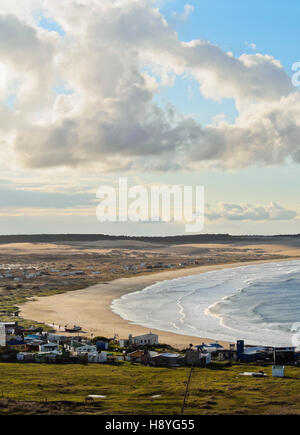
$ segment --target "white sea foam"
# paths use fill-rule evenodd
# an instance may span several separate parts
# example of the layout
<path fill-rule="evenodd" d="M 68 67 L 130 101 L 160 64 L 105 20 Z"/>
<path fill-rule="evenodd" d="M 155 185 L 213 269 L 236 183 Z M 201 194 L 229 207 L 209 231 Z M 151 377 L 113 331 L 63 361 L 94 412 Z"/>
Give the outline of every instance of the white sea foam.
<path fill-rule="evenodd" d="M 157 283 L 148 287 L 141 291 L 130 293 L 114 301 L 111 306 L 113 311 L 132 323 L 180 334 L 230 341 L 238 339 L 244 339 L 250 344 L 260 344 L 277 346 L 291 345 L 292 341 L 291 325 L 300 321 L 300 261 L 289 261 L 287 262 L 269 263 L 223 269 Z"/>

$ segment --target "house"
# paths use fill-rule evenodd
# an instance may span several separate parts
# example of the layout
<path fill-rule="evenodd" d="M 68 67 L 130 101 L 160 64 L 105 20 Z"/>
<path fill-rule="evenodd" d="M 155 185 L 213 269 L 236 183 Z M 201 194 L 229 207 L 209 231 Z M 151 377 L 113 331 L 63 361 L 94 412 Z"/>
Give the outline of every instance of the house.
<path fill-rule="evenodd" d="M 197 366 L 205 366 L 211 363 L 211 353 L 209 352 L 201 352 L 201 350 L 200 349 L 196 350 L 191 349 L 186 351 L 184 359 L 185 359 L 185 363 L 188 365 Z"/>
<path fill-rule="evenodd" d="M 42 339 L 41 335 L 33 334 L 27 334 L 24 338 L 24 340 L 26 343 L 35 341 L 36 340 L 40 340 Z"/>
<path fill-rule="evenodd" d="M 279 366 L 275 365 L 277 366 L 272 366 L 272 377 L 282 377 L 282 379 L 285 375 L 285 366 Z"/>
<path fill-rule="evenodd" d="M 96 343 L 97 351 L 107 350 L 109 345 L 108 341 L 100 340 L 99 339 Z"/>
<path fill-rule="evenodd" d="M 13 346 L 19 346 L 19 349 L 20 350 L 26 349 L 25 342 L 24 344 L 23 336 L 19 333 L 20 329 L 18 326 L 18 322 L 0 322 L 0 346 L 4 346 L 8 345 Z M 17 350 L 18 350 L 18 347 L 13 347 Z"/>
<path fill-rule="evenodd" d="M 33 353 L 25 352 L 19 352 L 16 357 L 17 357 L 17 361 L 29 362 L 34 361 L 35 355 Z"/>
<path fill-rule="evenodd" d="M 62 335 L 60 335 L 52 333 L 48 333 L 47 335 L 47 339 L 52 342 L 61 344 L 66 343 L 70 341 L 70 337 Z"/>
<path fill-rule="evenodd" d="M 6 335 L 7 337 L 5 325 L 4 323 L 0 323 L 0 346 L 6 346 Z"/>
<path fill-rule="evenodd" d="M 237 351 L 233 349 L 217 349 L 219 350 L 215 350 L 212 352 L 208 352 L 211 354 L 212 358 L 216 359 L 220 361 L 225 361 L 227 360 L 232 361 L 236 361 L 237 359 Z"/>
<path fill-rule="evenodd" d="M 129 338 L 129 344 L 131 344 L 137 346 L 143 346 L 148 345 L 152 346 L 158 344 L 159 344 L 158 337 L 159 336 L 150 332 L 151 333 L 139 336 L 137 336 L 133 337 L 130 333 L 128 340 Z"/>
<path fill-rule="evenodd" d="M 244 342 L 243 340 L 239 340 L 237 341 L 236 350 L 236 358 L 238 361 L 247 362 L 260 361 L 273 360 L 273 349 L 272 347 L 260 346 L 245 346 Z"/>
<path fill-rule="evenodd" d="M 34 341 L 30 341 L 26 342 L 27 348 L 30 351 L 39 351 L 39 346 L 45 343 L 45 341 L 41 340 L 32 340 Z"/>
<path fill-rule="evenodd" d="M 176 353 L 161 353 L 150 358 L 149 363 L 154 366 L 158 366 L 175 367 L 182 365 L 183 361 L 183 359 L 181 355 Z"/>
<path fill-rule="evenodd" d="M 244 348 L 243 359 L 243 361 L 248 362 L 260 360 L 265 360 L 268 356 L 268 348 L 261 346 L 248 346 Z"/>
<path fill-rule="evenodd" d="M 128 353 L 126 359 L 132 362 L 141 362 L 144 355 L 144 351 L 142 350 L 137 350 L 130 353 Z"/>
<path fill-rule="evenodd" d="M 6 346 L 7 346 L 11 349 L 19 351 L 25 352 L 29 349 L 28 348 L 25 342 L 21 339 L 17 338 L 18 339 L 12 339 L 6 342 Z"/>
<path fill-rule="evenodd" d="M 106 352 L 99 352 L 101 353 L 95 352 L 92 352 L 88 353 L 88 362 L 93 363 L 103 363 L 107 362 L 108 358 L 108 353 Z"/>
<path fill-rule="evenodd" d="M 18 331 L 18 322 L 0 322 L 0 330 L 7 335 L 13 335 L 17 333 Z"/>
<path fill-rule="evenodd" d="M 218 350 L 225 349 L 217 342 L 213 343 L 202 343 L 202 345 L 198 346 L 196 346 L 196 348 L 200 348 L 205 352 L 210 352 L 210 353 L 214 352 Z"/>
<path fill-rule="evenodd" d="M 290 363 L 294 363 L 296 359 L 296 347 L 275 347 L 273 350 L 274 362 L 277 366 L 279 364 L 281 365 Z"/>
<path fill-rule="evenodd" d="M 55 343 L 48 342 L 50 343 L 47 343 L 39 345 L 39 351 L 44 353 L 45 352 L 58 352 L 59 350 L 59 344 Z"/>
<path fill-rule="evenodd" d="M 96 345 L 90 345 L 87 344 L 77 347 L 77 354 L 91 353 L 95 353 L 97 352 L 97 348 Z"/>
<path fill-rule="evenodd" d="M 120 348 L 124 348 L 128 346 L 129 346 L 129 340 L 127 339 L 121 339 L 120 338 L 119 343 Z"/>
<path fill-rule="evenodd" d="M 77 352 L 78 348 L 84 346 L 84 345 L 85 344 L 80 341 L 75 340 L 71 340 L 71 342 L 65 345 L 66 350 L 70 351 L 71 352 Z"/>
<path fill-rule="evenodd" d="M 55 362 L 59 359 L 61 358 L 61 354 L 60 354 L 57 352 L 40 352 L 33 355 L 36 362 L 43 363 L 51 363 Z"/>
<path fill-rule="evenodd" d="M 150 362 L 151 358 L 159 354 L 157 353 L 159 352 L 153 351 L 145 351 L 141 358 L 141 363 L 146 365 L 150 364 Z"/>

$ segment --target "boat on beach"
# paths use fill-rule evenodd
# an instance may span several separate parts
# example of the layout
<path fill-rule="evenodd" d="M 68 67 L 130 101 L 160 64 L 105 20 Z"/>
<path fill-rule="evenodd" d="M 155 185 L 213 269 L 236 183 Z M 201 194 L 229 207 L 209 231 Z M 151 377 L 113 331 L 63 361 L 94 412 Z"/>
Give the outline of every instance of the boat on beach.
<path fill-rule="evenodd" d="M 74 325 L 72 328 L 68 328 L 66 324 L 65 327 L 65 332 L 71 332 L 69 333 L 75 332 L 73 333 L 81 331 L 83 329 L 79 326 Z"/>

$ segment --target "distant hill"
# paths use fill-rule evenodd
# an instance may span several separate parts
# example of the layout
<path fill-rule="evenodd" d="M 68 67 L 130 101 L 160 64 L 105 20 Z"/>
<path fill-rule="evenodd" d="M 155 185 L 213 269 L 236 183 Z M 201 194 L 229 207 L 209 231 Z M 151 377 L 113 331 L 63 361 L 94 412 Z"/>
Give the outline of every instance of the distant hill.
<path fill-rule="evenodd" d="M 192 243 L 212 243 L 216 242 L 221 243 L 240 242 L 244 241 L 253 242 L 267 242 L 279 238 L 299 238 L 300 234 L 290 235 L 274 235 L 270 236 L 258 235 L 241 235 L 219 234 L 182 235 L 174 236 L 159 237 L 131 236 L 116 236 L 100 234 L 36 234 L 32 235 L 0 235 L 0 244 L 17 243 L 45 243 L 87 241 L 87 242 L 105 240 L 131 240 L 148 242 L 173 244 Z"/>

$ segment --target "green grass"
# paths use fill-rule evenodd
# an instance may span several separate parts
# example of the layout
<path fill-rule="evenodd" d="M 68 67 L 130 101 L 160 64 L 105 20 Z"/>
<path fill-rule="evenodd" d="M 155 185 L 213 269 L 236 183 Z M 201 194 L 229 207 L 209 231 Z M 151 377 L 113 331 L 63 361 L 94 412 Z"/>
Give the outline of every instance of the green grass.
<path fill-rule="evenodd" d="M 122 413 L 151 414 L 152 410 L 157 414 L 179 414 L 190 368 L 181 368 L 171 369 L 146 367 L 124 363 L 117 365 L 102 365 L 98 364 L 80 365 L 58 365 L 1 363 L 0 368 L 0 396 L 20 401 L 53 402 L 67 401 L 77 403 L 81 412 L 87 412 L 84 400 L 88 394 L 108 395 L 96 412 L 116 414 Z M 219 362 L 214 368 L 195 368 L 193 372 L 190 391 L 185 414 L 279 414 L 300 413 L 300 369 L 291 367 L 286 368 L 286 378 L 254 378 L 238 376 L 240 371 L 259 371 L 261 367 L 245 365 L 235 365 L 230 368 Z M 159 399 L 151 400 L 150 395 L 162 395 Z M 264 371 L 270 375 L 272 369 L 268 366 Z"/>

